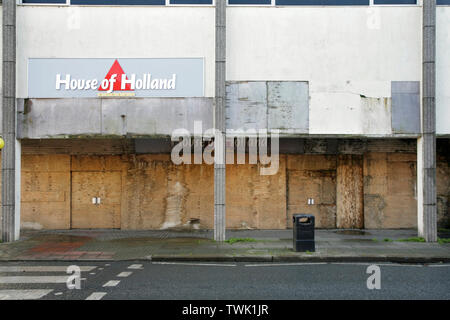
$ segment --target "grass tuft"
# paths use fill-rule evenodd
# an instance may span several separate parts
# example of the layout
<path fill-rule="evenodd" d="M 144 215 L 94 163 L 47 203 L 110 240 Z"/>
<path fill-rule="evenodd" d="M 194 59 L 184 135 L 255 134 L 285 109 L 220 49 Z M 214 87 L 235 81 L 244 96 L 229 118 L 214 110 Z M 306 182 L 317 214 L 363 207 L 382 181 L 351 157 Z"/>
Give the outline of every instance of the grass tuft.
<path fill-rule="evenodd" d="M 450 238 L 438 238 L 438 243 L 441 244 L 446 244 L 450 243 Z"/>
<path fill-rule="evenodd" d="M 224 242 L 231 244 L 238 242 L 255 242 L 258 240 L 251 238 L 231 238 L 227 240 Z"/>
<path fill-rule="evenodd" d="M 425 242 L 425 239 L 421 237 L 410 237 L 412 238 L 399 239 L 396 241 L 407 242 Z"/>

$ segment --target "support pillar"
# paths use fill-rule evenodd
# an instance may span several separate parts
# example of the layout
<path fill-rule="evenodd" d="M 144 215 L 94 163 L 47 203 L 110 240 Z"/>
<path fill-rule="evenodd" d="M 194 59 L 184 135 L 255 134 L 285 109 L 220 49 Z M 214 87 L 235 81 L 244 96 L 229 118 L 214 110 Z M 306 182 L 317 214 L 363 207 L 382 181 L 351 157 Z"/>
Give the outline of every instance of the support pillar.
<path fill-rule="evenodd" d="M 422 108 L 421 112 L 422 118 L 422 135 L 418 140 L 417 154 L 418 196 L 418 234 L 428 242 L 437 242 L 436 172 L 436 123 L 435 100 L 435 80 L 436 24 L 436 0 L 427 0 L 423 2 L 423 53 Z"/>
<path fill-rule="evenodd" d="M 20 193 L 20 175 L 20 145 L 16 138 L 16 0 L 4 0 L 2 5 L 3 17 L 2 33 L 3 39 L 2 92 L 2 124 L 3 138 L 5 142 L 5 146 L 2 152 L 2 241 L 7 242 L 18 240 L 20 233 Z"/>
<path fill-rule="evenodd" d="M 224 158 L 225 152 L 225 132 L 226 128 L 225 121 L 225 108 L 226 56 L 226 0 L 216 0 L 216 6 L 215 10 L 216 14 L 215 25 L 215 118 L 214 120 L 216 132 L 215 145 L 214 184 L 214 239 L 217 241 L 225 241 L 226 218 L 225 217 L 226 208 L 225 201 L 225 195 L 226 191 L 225 186 L 226 170 Z"/>

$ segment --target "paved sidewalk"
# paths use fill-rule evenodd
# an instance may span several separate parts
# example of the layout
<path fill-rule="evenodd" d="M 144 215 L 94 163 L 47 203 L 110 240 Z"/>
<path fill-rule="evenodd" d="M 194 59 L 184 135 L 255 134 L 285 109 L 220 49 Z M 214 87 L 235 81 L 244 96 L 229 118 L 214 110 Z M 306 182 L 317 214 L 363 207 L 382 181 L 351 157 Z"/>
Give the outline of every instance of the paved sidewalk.
<path fill-rule="evenodd" d="M 212 231 L 137 231 L 115 230 L 52 230 L 50 231 L 23 231 L 21 240 L 13 243 L 0 243 L 0 261 L 23 261 L 28 260 L 37 261 L 48 260 L 85 261 L 142 260 L 165 261 L 256 261 L 276 262 L 353 261 L 371 261 L 410 262 L 425 263 L 450 261 L 450 244 L 407 242 L 398 240 L 416 237 L 418 233 L 414 230 L 316 230 L 316 253 L 297 253 L 292 250 L 292 230 L 227 230 L 227 239 L 241 239 L 250 238 L 251 241 L 245 241 L 230 243 L 218 243 L 212 240 L 213 235 Z M 442 239 L 450 236 L 441 234 Z"/>

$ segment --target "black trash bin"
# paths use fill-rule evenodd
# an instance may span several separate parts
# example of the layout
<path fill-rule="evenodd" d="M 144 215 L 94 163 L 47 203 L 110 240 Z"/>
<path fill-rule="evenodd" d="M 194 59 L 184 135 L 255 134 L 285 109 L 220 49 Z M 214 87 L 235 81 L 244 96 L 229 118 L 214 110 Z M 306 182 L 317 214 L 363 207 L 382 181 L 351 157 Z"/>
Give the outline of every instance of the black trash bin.
<path fill-rule="evenodd" d="M 315 252 L 315 241 L 314 237 L 315 219 L 314 215 L 302 214 L 293 214 L 293 245 L 294 251 L 299 252 L 304 252 L 308 251 L 311 252 Z"/>

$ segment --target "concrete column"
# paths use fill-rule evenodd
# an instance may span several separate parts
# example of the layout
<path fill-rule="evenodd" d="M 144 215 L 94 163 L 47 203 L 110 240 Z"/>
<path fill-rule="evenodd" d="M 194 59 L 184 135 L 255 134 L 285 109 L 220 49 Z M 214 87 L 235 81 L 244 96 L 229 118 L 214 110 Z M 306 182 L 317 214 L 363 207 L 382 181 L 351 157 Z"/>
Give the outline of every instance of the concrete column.
<path fill-rule="evenodd" d="M 20 178 L 20 147 L 17 149 L 16 130 L 16 0 L 4 0 L 2 5 L 3 17 L 3 40 L 2 91 L 2 122 L 3 138 L 5 141 L 5 146 L 2 152 L 2 241 L 7 242 L 14 241 L 19 239 L 20 225 L 20 206 L 16 206 L 16 203 L 20 203 L 20 192 L 17 192 L 16 188 L 20 188 L 20 183 L 16 183 L 16 179 Z M 19 171 L 15 171 L 19 162 Z"/>
<path fill-rule="evenodd" d="M 423 3 L 423 54 L 422 105 L 422 136 L 418 139 L 417 158 L 418 182 L 418 234 L 428 242 L 433 242 L 437 241 L 437 223 L 436 190 L 436 123 L 435 100 L 435 81 L 436 23 L 436 0 L 425 0 Z"/>
<path fill-rule="evenodd" d="M 215 143 L 214 189 L 214 199 L 215 203 L 214 210 L 214 239 L 217 241 L 225 241 L 225 235 L 226 221 L 225 214 L 226 210 L 225 199 L 226 172 L 224 159 L 225 151 L 225 98 L 226 64 L 226 0 L 216 0 L 215 39 L 215 117 L 215 126 L 216 132 L 220 132 L 221 137 L 216 136 Z"/>

